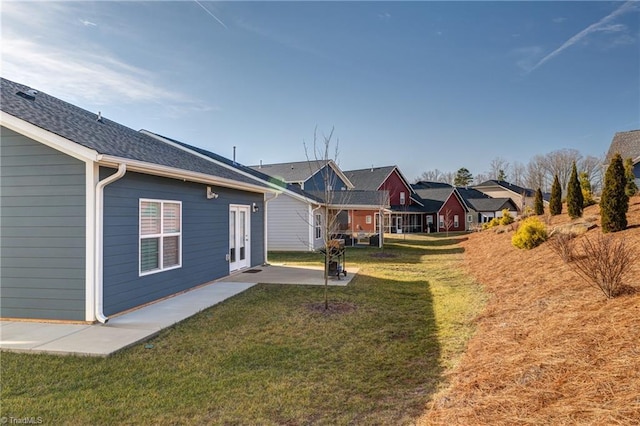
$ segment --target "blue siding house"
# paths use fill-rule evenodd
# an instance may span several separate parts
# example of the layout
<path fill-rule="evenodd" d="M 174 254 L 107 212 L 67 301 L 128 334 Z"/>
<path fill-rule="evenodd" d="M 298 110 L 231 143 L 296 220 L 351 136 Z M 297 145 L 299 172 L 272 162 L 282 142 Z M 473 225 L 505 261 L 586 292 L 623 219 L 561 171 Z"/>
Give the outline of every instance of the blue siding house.
<path fill-rule="evenodd" d="M 266 262 L 265 201 L 277 191 L 268 183 L 229 162 L 199 156 L 179 148 L 148 132 L 133 130 L 56 98 L 2 78 L 0 124 L 0 319 L 35 319 L 92 322 L 106 322 L 110 316 L 160 299 Z"/>

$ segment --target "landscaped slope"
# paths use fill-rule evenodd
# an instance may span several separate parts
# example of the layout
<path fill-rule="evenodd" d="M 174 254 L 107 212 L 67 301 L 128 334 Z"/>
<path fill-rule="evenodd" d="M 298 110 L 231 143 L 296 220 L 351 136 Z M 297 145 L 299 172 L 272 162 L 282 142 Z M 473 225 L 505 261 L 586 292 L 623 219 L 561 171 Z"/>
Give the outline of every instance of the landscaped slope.
<path fill-rule="evenodd" d="M 612 235 L 634 245 L 636 257 L 628 284 L 634 285 L 638 292 L 607 300 L 602 293 L 582 280 L 551 249 L 548 242 L 530 251 L 518 250 L 511 245 L 512 232 L 498 234 L 489 230 L 474 234 L 464 243 L 466 264 L 470 273 L 485 287 L 490 296 L 486 309 L 478 319 L 478 331 L 469 344 L 467 352 L 458 366 L 450 375 L 450 387 L 434 397 L 420 423 L 425 424 L 492 425 L 537 424 L 638 424 L 640 420 L 640 195 L 631 199 L 628 217 L 629 229 Z M 598 205 L 586 209 L 584 216 L 599 223 Z M 570 221 L 566 215 L 550 218 L 549 229 Z M 586 236 L 594 236 L 602 231 L 599 226 L 587 232 Z"/>

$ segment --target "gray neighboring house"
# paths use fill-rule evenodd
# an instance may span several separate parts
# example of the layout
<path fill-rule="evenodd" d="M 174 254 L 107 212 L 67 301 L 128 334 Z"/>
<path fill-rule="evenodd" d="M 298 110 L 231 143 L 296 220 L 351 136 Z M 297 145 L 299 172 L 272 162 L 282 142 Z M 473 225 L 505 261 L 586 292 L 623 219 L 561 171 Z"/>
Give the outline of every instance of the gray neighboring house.
<path fill-rule="evenodd" d="M 535 199 L 535 191 L 531 189 L 522 187 L 519 186 L 506 181 L 496 180 L 488 180 L 472 187 L 473 188 L 493 198 L 510 198 L 517 209 L 518 214 L 520 214 L 524 211 L 526 207 L 533 208 Z M 549 198 L 548 194 L 543 194 L 543 203 L 547 206 Z"/>
<path fill-rule="evenodd" d="M 614 136 L 610 145 L 606 158 L 607 166 L 615 153 L 619 153 L 624 160 L 631 158 L 634 167 L 633 169 L 636 179 L 636 183 L 640 188 L 640 130 L 631 130 L 633 131 L 617 132 Z"/>
<path fill-rule="evenodd" d="M 32 319 L 89 322 L 106 322 L 110 316 L 166 297 L 228 275 L 232 272 L 262 264 L 266 260 L 265 200 L 276 192 L 267 183 L 232 166 L 190 153 L 149 134 L 133 130 L 101 116 L 20 84 L 2 78 L 0 117 L 0 319 Z"/>
<path fill-rule="evenodd" d="M 511 216 L 516 217 L 518 214 L 518 210 L 511 198 L 493 198 L 473 188 L 456 188 L 468 209 L 468 217 L 467 222 L 469 230 L 476 228 L 489 221 L 493 218 L 502 217 L 504 209 L 508 210 Z"/>

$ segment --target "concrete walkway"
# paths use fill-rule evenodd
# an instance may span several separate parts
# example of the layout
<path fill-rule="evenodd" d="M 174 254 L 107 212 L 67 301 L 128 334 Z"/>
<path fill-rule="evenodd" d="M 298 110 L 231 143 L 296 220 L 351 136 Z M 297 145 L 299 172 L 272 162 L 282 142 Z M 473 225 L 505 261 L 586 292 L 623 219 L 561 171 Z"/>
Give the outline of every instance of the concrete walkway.
<path fill-rule="evenodd" d="M 304 268 L 281 265 L 254 268 L 143 307 L 127 313 L 110 318 L 107 324 L 70 324 L 39 322 L 0 321 L 0 350 L 7 351 L 69 355 L 106 356 L 152 337 L 164 329 L 244 291 L 258 283 L 317 285 L 324 285 L 322 268 Z M 339 280 L 332 278 L 328 284 L 342 286 L 347 285 L 358 271 L 351 268 L 346 276 Z"/>

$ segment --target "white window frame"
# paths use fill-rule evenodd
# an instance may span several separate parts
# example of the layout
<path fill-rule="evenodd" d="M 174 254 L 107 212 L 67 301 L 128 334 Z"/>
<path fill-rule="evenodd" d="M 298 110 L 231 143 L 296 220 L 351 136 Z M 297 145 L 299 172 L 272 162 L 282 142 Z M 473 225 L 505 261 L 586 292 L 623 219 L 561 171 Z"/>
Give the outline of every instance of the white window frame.
<path fill-rule="evenodd" d="M 145 199 L 141 198 L 139 201 L 139 239 L 138 256 L 139 276 L 144 276 L 175 269 L 182 268 L 182 257 L 183 253 L 182 246 L 182 228 L 183 230 L 182 220 L 183 216 L 182 211 L 182 202 L 175 200 Z M 142 235 L 142 205 L 147 202 L 160 204 L 160 233 Z M 158 260 L 158 268 L 146 271 L 142 271 L 142 241 L 145 239 L 151 239 L 154 238 L 159 239 Z M 179 207 L 179 232 L 164 232 L 164 212 L 165 204 L 177 204 Z M 178 254 L 179 262 L 174 265 L 164 267 L 164 237 L 175 237 L 178 236 Z"/>
<path fill-rule="evenodd" d="M 444 215 L 439 215 L 439 227 L 442 228 L 445 226 L 445 219 Z"/>
<path fill-rule="evenodd" d="M 322 237 L 322 215 L 320 214 L 315 214 L 314 227 L 314 235 L 316 240 L 321 239 Z"/>
<path fill-rule="evenodd" d="M 365 219 L 365 223 L 368 224 L 372 224 L 372 216 L 370 215 L 366 215 Z"/>
<path fill-rule="evenodd" d="M 454 215 L 454 219 L 453 224 L 454 228 L 458 228 L 459 226 L 459 215 Z"/>
<path fill-rule="evenodd" d="M 473 223 L 473 216 L 474 215 L 470 214 L 467 216 L 467 220 L 469 224 Z"/>
<path fill-rule="evenodd" d="M 406 201 L 406 195 L 404 191 L 401 191 L 399 195 L 400 205 L 405 205 Z"/>

